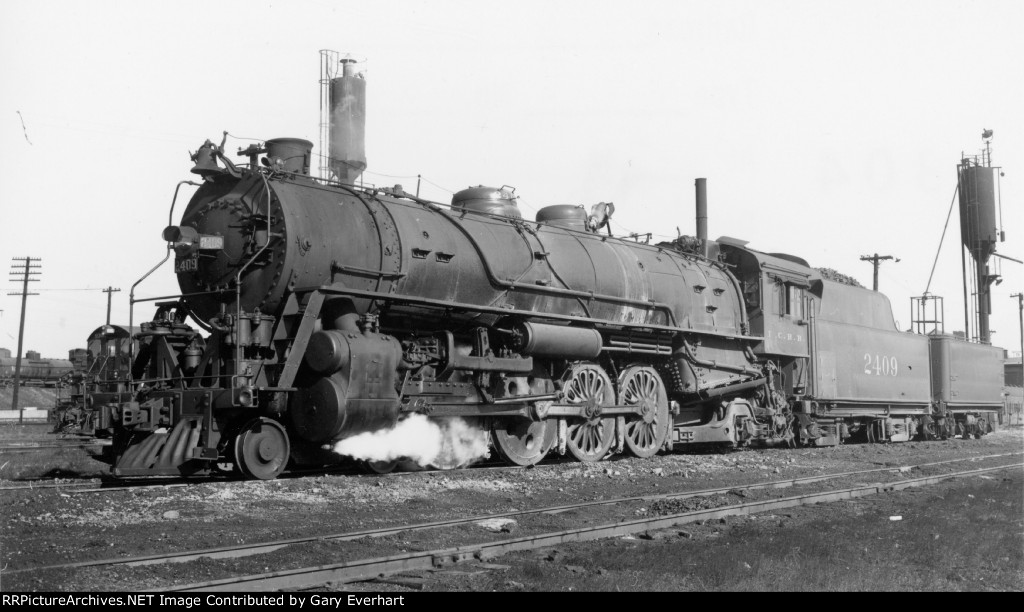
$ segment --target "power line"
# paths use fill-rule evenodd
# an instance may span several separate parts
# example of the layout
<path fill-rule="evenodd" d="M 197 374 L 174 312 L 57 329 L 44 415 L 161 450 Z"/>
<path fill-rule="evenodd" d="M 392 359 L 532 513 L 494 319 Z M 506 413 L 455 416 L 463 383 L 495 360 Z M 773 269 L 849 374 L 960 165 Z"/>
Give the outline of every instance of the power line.
<path fill-rule="evenodd" d="M 36 291 L 45 292 L 70 291 L 104 291 L 104 288 L 95 288 L 89 287 L 91 288 L 37 288 Z"/>

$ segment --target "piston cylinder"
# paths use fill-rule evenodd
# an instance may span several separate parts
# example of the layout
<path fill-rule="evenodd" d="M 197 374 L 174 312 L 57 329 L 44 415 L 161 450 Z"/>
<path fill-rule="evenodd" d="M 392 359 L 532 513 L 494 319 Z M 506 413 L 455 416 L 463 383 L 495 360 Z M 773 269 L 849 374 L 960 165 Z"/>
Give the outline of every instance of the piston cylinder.
<path fill-rule="evenodd" d="M 401 345 L 395 338 L 387 335 L 339 330 L 327 330 L 313 334 L 305 355 L 306 363 L 324 377 L 294 394 L 291 399 L 290 412 L 295 430 L 302 438 L 312 442 L 341 439 L 356 434 L 390 427 L 397 421 L 399 410 L 397 383 L 397 370 L 402 354 Z"/>
<path fill-rule="evenodd" d="M 305 356 L 306 363 L 315 371 L 324 374 L 330 374 L 340 370 L 349 363 L 351 352 L 349 346 L 349 339 L 345 336 L 358 337 L 358 335 L 351 332 L 345 332 L 337 330 L 318 331 L 312 335 L 309 341 Z"/>
<path fill-rule="evenodd" d="M 360 382 L 354 383 L 341 372 L 320 379 L 308 387 L 302 388 L 292 396 L 290 412 L 294 429 L 300 436 L 308 441 L 317 443 L 341 439 L 362 433 L 391 428 L 397 421 L 400 412 L 397 397 L 357 397 L 364 394 L 359 392 Z M 392 387 L 390 395 L 395 395 Z"/>

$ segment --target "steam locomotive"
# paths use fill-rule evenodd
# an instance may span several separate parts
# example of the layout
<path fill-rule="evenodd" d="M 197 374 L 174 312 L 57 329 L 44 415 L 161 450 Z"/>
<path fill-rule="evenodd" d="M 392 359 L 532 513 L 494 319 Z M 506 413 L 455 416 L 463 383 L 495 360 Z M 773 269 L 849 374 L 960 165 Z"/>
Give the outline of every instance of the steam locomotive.
<path fill-rule="evenodd" d="M 654 244 L 613 236 L 607 226 L 613 205 L 545 207 L 532 222 L 522 217 L 511 188 L 474 187 L 458 192 L 447 206 L 392 188 L 367 187 L 310 177 L 311 142 L 280 138 L 242 151 L 250 163 L 234 163 L 210 140 L 192 157 L 203 180 L 177 223 L 163 230 L 182 295 L 157 302 L 153 320 L 142 323 L 128 385 L 88 396 L 99 427 L 114 436 L 109 456 L 115 476 L 200 475 L 228 467 L 252 478 L 269 479 L 332 442 L 388 429 L 417 414 L 438 422 L 460 417 L 487 431 L 496 454 L 513 465 L 532 465 L 554 451 L 590 463 L 622 451 L 642 458 L 691 444 L 834 446 L 852 439 L 880 442 L 987 432 L 1001 403 L 1000 349 L 940 334 L 922 335 L 898 331 L 885 295 L 832 280 L 795 255 L 758 252 L 735 238 L 707 239 L 705 184 L 697 180 L 698 236 Z"/>

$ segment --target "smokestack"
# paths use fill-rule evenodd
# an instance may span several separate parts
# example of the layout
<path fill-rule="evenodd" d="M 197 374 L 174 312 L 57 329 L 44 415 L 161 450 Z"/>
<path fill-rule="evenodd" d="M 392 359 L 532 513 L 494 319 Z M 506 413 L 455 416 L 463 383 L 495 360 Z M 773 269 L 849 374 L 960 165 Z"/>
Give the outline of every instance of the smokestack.
<path fill-rule="evenodd" d="M 697 237 L 701 242 L 701 246 L 704 256 L 707 257 L 708 252 L 707 205 L 706 178 L 698 178 L 695 180 L 696 194 L 696 227 Z"/>

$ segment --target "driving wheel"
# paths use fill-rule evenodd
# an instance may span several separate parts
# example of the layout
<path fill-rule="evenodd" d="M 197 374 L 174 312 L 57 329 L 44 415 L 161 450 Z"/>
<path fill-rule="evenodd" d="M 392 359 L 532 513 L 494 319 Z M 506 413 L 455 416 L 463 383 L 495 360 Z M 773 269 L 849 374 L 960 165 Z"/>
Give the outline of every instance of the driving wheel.
<path fill-rule="evenodd" d="M 615 433 L 615 419 L 610 417 L 601 418 L 601 406 L 613 405 L 615 395 L 610 379 L 598 365 L 586 363 L 573 364 L 563 377 L 563 391 L 565 395 L 565 402 L 569 404 L 581 404 L 585 406 L 583 419 L 569 419 L 567 425 L 567 448 L 574 457 L 580 461 L 587 462 L 599 461 L 607 455 L 614 441 Z"/>
<path fill-rule="evenodd" d="M 628 449 L 637 457 L 645 458 L 653 456 L 663 445 L 669 430 L 669 408 L 667 395 L 660 377 L 654 369 L 646 366 L 631 366 L 622 372 L 619 379 L 620 404 L 640 407 L 641 415 L 628 417 L 626 422 L 625 443 Z"/>

